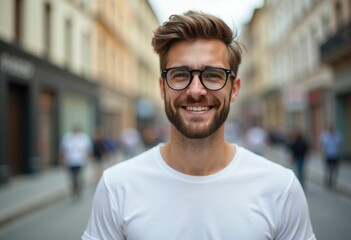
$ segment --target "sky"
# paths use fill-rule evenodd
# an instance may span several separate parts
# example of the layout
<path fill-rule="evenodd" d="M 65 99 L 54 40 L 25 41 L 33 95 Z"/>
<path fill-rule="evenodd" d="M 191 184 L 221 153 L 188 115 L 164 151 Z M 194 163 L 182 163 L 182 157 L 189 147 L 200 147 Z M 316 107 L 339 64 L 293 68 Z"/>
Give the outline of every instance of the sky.
<path fill-rule="evenodd" d="M 175 14 L 180 14 L 185 12 L 189 10 L 197 10 L 215 15 L 222 18 L 231 28 L 237 28 L 239 35 L 241 32 L 244 24 L 249 21 L 255 8 L 263 6 L 264 0 L 148 0 L 151 6 L 154 10 L 157 18 L 160 23 L 162 23 L 167 20 L 170 15 Z"/>

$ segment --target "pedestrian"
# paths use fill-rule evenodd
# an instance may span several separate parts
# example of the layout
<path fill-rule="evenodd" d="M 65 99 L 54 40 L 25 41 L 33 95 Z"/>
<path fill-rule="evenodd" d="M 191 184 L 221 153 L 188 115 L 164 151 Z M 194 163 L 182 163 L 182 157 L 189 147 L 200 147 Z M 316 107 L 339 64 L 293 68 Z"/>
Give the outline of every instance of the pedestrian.
<path fill-rule="evenodd" d="M 85 164 L 88 158 L 91 154 L 92 147 L 91 145 L 91 141 L 87 134 L 82 131 L 80 125 L 75 125 L 70 132 L 66 133 L 63 137 L 61 143 L 61 163 L 69 170 L 71 177 L 72 196 L 78 197 L 80 194 L 82 186 L 81 171 Z"/>
<path fill-rule="evenodd" d="M 302 186 L 305 187 L 305 165 L 306 157 L 309 151 L 309 144 L 306 138 L 300 129 L 294 131 L 294 135 L 290 141 L 289 143 L 289 147 L 291 155 L 291 159 L 296 171 L 297 175 L 298 178 Z"/>
<path fill-rule="evenodd" d="M 237 74 L 241 56 L 241 45 L 236 41 L 231 29 L 220 18 L 200 12 L 190 11 L 181 15 L 173 15 L 161 26 L 156 29 L 152 42 L 155 51 L 160 57 L 161 75 L 159 79 L 160 92 L 165 104 L 165 111 L 170 123 L 169 142 L 160 144 L 131 159 L 105 170 L 96 190 L 89 222 L 82 239 L 121 239 L 166 240 L 253 239 L 315 239 L 310 222 L 308 207 L 302 188 L 292 171 L 255 154 L 238 145 L 226 142 L 224 138 L 224 124 L 230 109 L 230 102 L 235 102 L 238 96 L 241 82 Z"/>
<path fill-rule="evenodd" d="M 326 187 L 331 188 L 335 186 L 336 185 L 337 173 L 339 163 L 340 155 L 341 135 L 335 130 L 333 125 L 331 123 L 328 128 L 321 133 L 320 138 L 320 144 L 322 148 L 326 168 L 324 180 L 325 184 Z"/>
<path fill-rule="evenodd" d="M 142 141 L 142 139 L 138 130 L 134 128 L 126 128 L 122 130 L 121 137 L 122 149 L 124 157 L 128 159 L 140 153 L 144 147 Z"/>
<path fill-rule="evenodd" d="M 245 143 L 247 148 L 253 152 L 257 154 L 263 156 L 265 153 L 267 148 L 268 136 L 267 138 L 268 135 L 265 129 L 259 125 L 255 124 L 252 126 L 246 131 L 245 136 Z"/>
<path fill-rule="evenodd" d="M 117 139 L 110 133 L 110 134 L 105 135 L 104 138 L 103 142 L 105 150 L 105 157 L 104 159 L 107 164 L 104 166 L 110 166 L 115 162 L 117 161 L 117 154 L 118 148 L 119 148 Z"/>
<path fill-rule="evenodd" d="M 107 152 L 108 151 L 105 144 L 105 139 L 103 131 L 101 128 L 97 128 L 95 131 L 95 133 L 93 141 L 93 154 L 95 166 L 95 174 L 96 182 L 98 182 L 101 176 L 103 168 L 103 163 L 105 159 Z"/>

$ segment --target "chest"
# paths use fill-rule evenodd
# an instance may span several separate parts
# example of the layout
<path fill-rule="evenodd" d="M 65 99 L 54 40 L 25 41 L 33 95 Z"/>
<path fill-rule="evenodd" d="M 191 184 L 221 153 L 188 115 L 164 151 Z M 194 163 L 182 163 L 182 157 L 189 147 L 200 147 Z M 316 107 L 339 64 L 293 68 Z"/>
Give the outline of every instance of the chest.
<path fill-rule="evenodd" d="M 271 201 L 270 196 L 247 189 L 241 186 L 219 185 L 195 185 L 190 186 L 178 185 L 152 187 L 136 192 L 130 191 L 123 208 L 123 220 L 122 225 L 127 239 L 154 239 L 181 239 L 185 240 L 189 239 L 219 239 L 223 240 L 230 239 L 273 239 L 275 224 L 274 206 L 270 206 Z"/>

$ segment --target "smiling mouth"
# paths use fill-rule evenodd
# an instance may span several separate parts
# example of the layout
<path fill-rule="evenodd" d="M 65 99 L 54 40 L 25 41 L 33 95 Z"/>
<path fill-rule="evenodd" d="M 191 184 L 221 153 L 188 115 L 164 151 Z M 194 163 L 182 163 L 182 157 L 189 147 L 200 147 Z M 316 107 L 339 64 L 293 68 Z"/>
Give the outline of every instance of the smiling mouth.
<path fill-rule="evenodd" d="M 211 107 L 207 106 L 185 106 L 187 107 L 183 107 L 188 111 L 195 112 L 202 112 L 207 111 L 211 109 Z"/>

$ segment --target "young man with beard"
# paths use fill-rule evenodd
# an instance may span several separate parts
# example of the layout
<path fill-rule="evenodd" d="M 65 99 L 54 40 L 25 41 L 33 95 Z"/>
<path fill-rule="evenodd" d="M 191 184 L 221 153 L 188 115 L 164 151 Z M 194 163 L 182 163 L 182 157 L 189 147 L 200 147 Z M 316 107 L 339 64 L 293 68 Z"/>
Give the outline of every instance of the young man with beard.
<path fill-rule="evenodd" d="M 302 188 L 292 171 L 269 161 L 237 145 L 232 145 L 224 141 L 224 125 L 231 103 L 237 99 L 240 88 L 240 79 L 237 75 L 241 57 L 240 45 L 234 39 L 233 32 L 221 19 L 207 14 L 190 11 L 182 15 L 172 15 L 166 23 L 156 29 L 152 43 L 155 51 L 160 56 L 161 72 L 159 83 L 161 95 L 164 101 L 166 114 L 171 123 L 169 141 L 115 166 L 105 171 L 96 191 L 90 220 L 82 239 L 178 240 L 277 239 L 315 239 L 309 217 L 308 207 Z"/>

